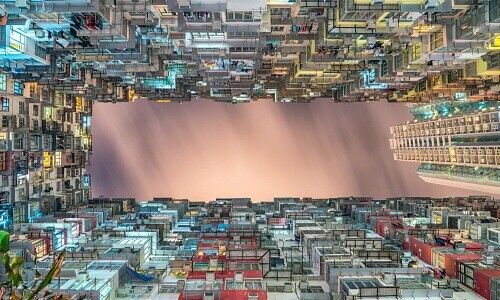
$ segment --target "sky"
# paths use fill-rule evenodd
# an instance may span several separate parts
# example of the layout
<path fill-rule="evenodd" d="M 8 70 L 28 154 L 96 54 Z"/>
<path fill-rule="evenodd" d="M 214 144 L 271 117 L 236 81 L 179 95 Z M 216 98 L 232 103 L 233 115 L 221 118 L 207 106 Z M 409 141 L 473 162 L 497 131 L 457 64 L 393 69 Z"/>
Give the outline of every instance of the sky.
<path fill-rule="evenodd" d="M 463 196 L 481 193 L 425 183 L 415 172 L 417 164 L 394 161 L 389 145 L 389 127 L 411 119 L 406 105 L 381 102 L 359 103 L 335 103 L 324 100 L 317 100 L 309 104 L 261 102 L 234 105 L 203 100 L 197 100 L 180 104 L 142 101 L 114 104 L 98 103 L 94 105 L 92 125 L 93 147 L 90 164 L 93 196 L 120 197 L 134 197 L 140 201 L 157 197 L 169 197 L 208 201 L 220 197 L 250 197 L 256 201 L 266 201 L 278 197 L 319 197 L 368 196 L 379 198 L 398 196 Z"/>

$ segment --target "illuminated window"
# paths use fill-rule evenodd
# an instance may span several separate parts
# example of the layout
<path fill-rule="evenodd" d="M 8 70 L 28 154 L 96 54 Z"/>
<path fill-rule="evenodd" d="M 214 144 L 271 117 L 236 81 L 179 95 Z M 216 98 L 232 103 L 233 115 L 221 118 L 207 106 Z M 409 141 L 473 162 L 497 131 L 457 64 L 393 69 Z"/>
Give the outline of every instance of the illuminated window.
<path fill-rule="evenodd" d="M 64 101 L 63 94 L 60 92 L 55 92 L 54 97 L 54 102 L 55 106 L 62 106 L 64 105 Z"/>
<path fill-rule="evenodd" d="M 422 44 L 419 42 L 416 43 L 416 44 L 411 47 L 411 53 L 410 53 L 412 61 L 413 60 L 417 60 L 421 58 L 422 52 Z"/>
<path fill-rule="evenodd" d="M 91 122 L 91 117 L 89 116 L 83 116 L 82 119 L 82 124 L 84 128 L 90 128 Z"/>
<path fill-rule="evenodd" d="M 56 151 L 55 154 L 55 166 L 58 167 L 62 166 L 62 155 L 61 151 Z"/>
<path fill-rule="evenodd" d="M 87 174 L 83 176 L 83 187 L 86 188 L 90 187 L 91 182 L 91 178 L 89 174 Z"/>
<path fill-rule="evenodd" d="M 7 166 L 8 160 L 7 153 L 5 152 L 0 152 L 0 171 L 5 171 L 7 170 Z"/>
<path fill-rule="evenodd" d="M 82 109 L 83 111 L 83 101 L 82 97 L 78 97 L 77 95 L 76 99 L 75 104 L 76 109 L 81 111 Z"/>
<path fill-rule="evenodd" d="M 47 169 L 52 168 L 53 164 L 53 157 L 50 152 L 45 151 L 44 153 L 43 151 L 43 167 Z"/>
<path fill-rule="evenodd" d="M 5 112 L 9 112 L 10 108 L 10 102 L 8 98 L 6 98 L 2 97 L 2 111 Z"/>
<path fill-rule="evenodd" d="M 24 85 L 23 83 L 18 81 L 14 81 L 14 94 L 17 95 L 22 95 L 24 91 Z"/>
<path fill-rule="evenodd" d="M 45 117 L 44 115 L 45 119 L 52 119 L 52 107 L 45 107 L 44 111 Z"/>
<path fill-rule="evenodd" d="M 12 27 L 10 29 L 10 35 L 9 46 L 19 51 L 24 52 L 26 43 L 26 36 L 22 33 L 16 30 Z"/>
<path fill-rule="evenodd" d="M 7 75 L 5 74 L 0 74 L 0 90 L 5 91 L 7 88 Z"/>

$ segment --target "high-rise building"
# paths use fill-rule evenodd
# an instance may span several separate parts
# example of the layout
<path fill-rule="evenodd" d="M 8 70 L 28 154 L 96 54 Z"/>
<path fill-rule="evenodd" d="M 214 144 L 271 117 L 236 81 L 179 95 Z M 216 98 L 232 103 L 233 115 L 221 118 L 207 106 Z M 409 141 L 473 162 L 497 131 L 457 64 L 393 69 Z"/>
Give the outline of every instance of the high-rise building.
<path fill-rule="evenodd" d="M 500 102 L 438 102 L 430 104 L 412 107 L 411 111 L 415 119 L 413 121 L 390 128 L 390 146 L 394 153 L 395 160 L 421 163 L 416 173 L 427 182 L 475 190 L 483 192 L 500 193 L 500 127 L 499 122 Z"/>
<path fill-rule="evenodd" d="M 0 0 L 0 19 L 6 26 L 0 25 L 1 62 L 4 70 L 30 74 L 24 80 L 50 80 L 63 77 L 72 79 L 72 84 L 86 84 L 86 97 L 100 101 L 127 101 L 138 98 L 164 102 L 180 102 L 202 97 L 224 102 L 240 103 L 263 98 L 286 102 L 308 102 L 322 96 L 336 102 L 360 101 L 429 102 L 439 97 L 450 99 L 459 92 L 477 100 L 499 100 L 498 86 L 500 38 L 498 28 L 500 13 L 497 0 L 338 0 L 85 0 L 58 1 Z"/>
<path fill-rule="evenodd" d="M 85 172 L 92 146 L 91 139 L 91 114 L 92 102 L 58 87 L 19 80 L 10 75 L 0 74 L 0 101 L 1 105 L 0 114 L 0 228 L 10 228 L 13 222 L 30 222 L 41 215 L 57 211 L 63 211 L 78 205 L 84 204 L 90 196 L 90 175 Z"/>
<path fill-rule="evenodd" d="M 335 102 L 382 101 L 412 103 L 430 103 L 437 99 L 456 102 L 463 115 L 441 116 L 440 128 L 457 121 L 458 132 L 393 137 L 397 159 L 422 162 L 419 172 L 426 180 L 452 181 L 458 178 L 468 178 L 467 185 L 494 186 L 498 184 L 496 148 L 490 138 L 496 130 L 498 116 L 481 112 L 481 105 L 490 108 L 500 99 L 500 33 L 498 29 L 500 14 L 497 0 L 256 0 L 76 0 L 66 1 L 0 0 L 0 176 L 0 221 L 6 215 L 6 222 L 30 220 L 40 212 L 62 211 L 89 198 L 90 177 L 84 173 L 92 143 L 91 134 L 92 103 L 97 102 L 126 102 L 142 99 L 161 102 L 180 102 L 203 98 L 221 102 L 240 103 L 261 99 L 288 102 L 309 102 L 322 96 Z M 437 122 L 423 119 L 433 105 L 415 108 L 416 123 L 403 126 L 396 132 L 405 132 L 404 126 L 428 126 Z M 469 132 L 460 133 L 461 127 L 483 130 L 468 140 Z"/>

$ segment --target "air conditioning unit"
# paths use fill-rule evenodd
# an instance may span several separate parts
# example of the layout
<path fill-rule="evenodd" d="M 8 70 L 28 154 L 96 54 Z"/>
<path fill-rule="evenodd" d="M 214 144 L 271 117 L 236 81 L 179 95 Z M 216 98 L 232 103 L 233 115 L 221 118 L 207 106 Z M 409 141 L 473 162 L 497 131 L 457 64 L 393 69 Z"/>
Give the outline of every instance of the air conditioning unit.
<path fill-rule="evenodd" d="M 205 281 L 209 283 L 211 283 L 215 282 L 215 273 L 213 272 L 207 272 L 205 275 Z"/>
<path fill-rule="evenodd" d="M 249 293 L 248 296 L 248 300 L 258 300 L 259 298 L 258 294 L 256 293 Z"/>
<path fill-rule="evenodd" d="M 212 26 L 213 30 L 221 30 L 221 25 L 222 25 L 220 20 L 213 20 L 212 22 Z"/>
<path fill-rule="evenodd" d="M 438 7 L 439 5 L 439 1 L 437 0 L 427 0 L 425 3 L 425 9 L 434 9 Z"/>
<path fill-rule="evenodd" d="M 384 0 L 372 0 L 372 5 L 382 5 L 384 4 Z"/>
<path fill-rule="evenodd" d="M 397 26 L 397 21 L 395 19 L 391 18 L 390 18 L 387 23 L 387 26 L 390 28 L 396 28 Z"/>
<path fill-rule="evenodd" d="M 242 283 L 244 278 L 243 277 L 243 273 L 241 272 L 235 272 L 235 282 Z"/>
<path fill-rule="evenodd" d="M 489 265 L 493 265 L 495 261 L 495 258 L 492 256 L 486 256 L 484 262 L 484 264 Z"/>
<path fill-rule="evenodd" d="M 203 300 L 213 300 L 215 299 L 214 294 L 215 293 L 209 292 L 205 293 L 203 295 Z"/>
<path fill-rule="evenodd" d="M 376 21 L 373 19 L 368 19 L 367 21 L 366 28 L 369 29 L 376 29 Z"/>
<path fill-rule="evenodd" d="M 376 42 L 376 37 L 374 36 L 367 36 L 366 41 L 367 39 L 367 44 L 371 46 L 373 46 Z"/>
<path fill-rule="evenodd" d="M 186 10 L 190 10 L 191 6 L 191 1 L 189 0 L 179 0 L 177 1 L 178 3 L 179 8 L 181 11 Z"/>

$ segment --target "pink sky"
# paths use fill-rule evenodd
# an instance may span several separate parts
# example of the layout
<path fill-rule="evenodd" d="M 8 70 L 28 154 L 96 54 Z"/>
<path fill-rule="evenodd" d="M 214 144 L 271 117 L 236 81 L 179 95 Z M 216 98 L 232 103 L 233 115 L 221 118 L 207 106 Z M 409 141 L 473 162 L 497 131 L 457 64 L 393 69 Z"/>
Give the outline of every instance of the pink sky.
<path fill-rule="evenodd" d="M 424 183 L 415 173 L 416 164 L 394 161 L 388 145 L 389 127 L 410 119 L 407 107 L 400 104 L 378 103 L 334 103 L 322 100 L 308 104 L 259 102 L 237 105 L 200 101 L 180 104 L 145 102 L 114 104 L 96 103 L 93 114 L 93 152 L 91 160 L 93 195 L 136 197 L 141 200 L 164 196 L 187 198 L 194 200 L 210 200 L 216 197 L 250 197 L 255 200 L 270 200 L 274 197 L 283 196 L 337 197 L 342 196 L 372 196 L 377 198 L 393 196 L 462 196 L 480 193 Z"/>

